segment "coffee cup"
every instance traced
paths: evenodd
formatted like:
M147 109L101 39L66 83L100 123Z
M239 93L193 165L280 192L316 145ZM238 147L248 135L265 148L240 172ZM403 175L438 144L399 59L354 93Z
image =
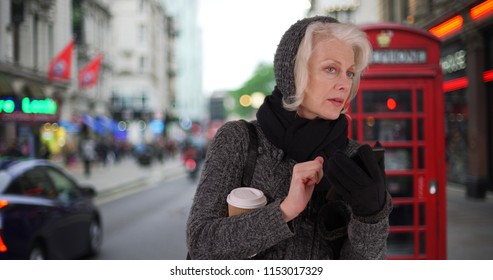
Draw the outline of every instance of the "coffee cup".
M265 196L262 191L254 188L246 187L240 187L232 190L227 198L228 208L228 215L233 216L252 211L252 210L263 207L267 204L267 200Z

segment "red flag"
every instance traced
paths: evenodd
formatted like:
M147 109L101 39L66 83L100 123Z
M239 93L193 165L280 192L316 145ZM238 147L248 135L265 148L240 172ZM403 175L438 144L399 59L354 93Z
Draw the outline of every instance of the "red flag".
M71 75L71 69L72 53L74 45L74 40L72 39L64 49L56 56L52 60L49 65L48 73L48 77L50 81L63 80L69 80Z
M79 88L82 89L86 89L95 86L98 80L100 67L103 56L104 55L100 54L98 56L91 61L84 67L80 70L79 75Z

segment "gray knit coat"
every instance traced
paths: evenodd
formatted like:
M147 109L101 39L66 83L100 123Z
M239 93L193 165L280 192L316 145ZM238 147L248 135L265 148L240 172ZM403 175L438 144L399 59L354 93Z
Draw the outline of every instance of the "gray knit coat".
M358 217L352 214L349 206L341 201L329 201L326 208L329 217L338 216L337 223L330 225L331 221L315 222L303 213L288 223L284 222L280 209L280 204L287 195L289 190L293 168L296 162L286 157L283 152L267 140L257 122L253 121L257 130L259 144L257 161L251 186L262 190L268 199L268 204L262 208L238 216L228 217L226 199L231 190L241 186L241 179L248 152L248 130L245 124L239 121L231 121L221 127L209 145L204 167L193 202L187 225L187 244L191 259L334 259L334 252L331 241L341 237L345 240L340 251L340 259L384 259L386 255L386 244L389 228L388 217L392 208L390 196L388 194L386 204L380 212L370 217ZM350 156L355 153L360 144L351 139L345 152Z

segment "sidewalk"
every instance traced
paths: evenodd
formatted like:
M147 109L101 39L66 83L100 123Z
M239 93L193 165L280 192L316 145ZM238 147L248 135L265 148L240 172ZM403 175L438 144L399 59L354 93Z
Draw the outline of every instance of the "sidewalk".
M485 200L480 200L472 199L466 197L466 186L448 183L447 188L447 243L448 259L453 260L493 260L493 194L488 190Z
M80 183L93 186L100 197L108 193L120 190L146 185L153 182L157 182L164 179L177 177L185 174L185 170L179 157L172 158L167 160L162 163L155 161L149 166L140 166L133 157L127 157L116 163L109 164L104 166L100 163L91 165L91 172L90 176L85 176L81 162L65 169Z

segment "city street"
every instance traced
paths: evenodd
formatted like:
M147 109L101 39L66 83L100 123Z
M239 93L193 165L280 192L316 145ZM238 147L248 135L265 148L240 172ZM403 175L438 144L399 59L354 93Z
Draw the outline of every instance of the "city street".
M143 168L129 158L117 165L104 167L100 166L95 167L91 178L84 178L80 169L72 169L71 173L80 181L93 184L99 191L100 195L95 199L103 215L104 237L102 251L95 259L121 260L156 260L184 259L186 255L185 232L186 222L197 183L191 181L187 178L183 167L178 159L172 159L162 164L154 164L148 168ZM493 220L490 215L493 211L493 195L489 192L484 200L475 200L466 198L464 186L450 183L447 187L447 255L449 260L493 260Z
M185 235L186 220L195 190L195 185L185 177L180 177L172 180L159 182L145 187L138 192L125 197L103 203L100 207L103 216L104 230L104 239L102 251L95 259L121 260L158 260L185 259L186 254Z

